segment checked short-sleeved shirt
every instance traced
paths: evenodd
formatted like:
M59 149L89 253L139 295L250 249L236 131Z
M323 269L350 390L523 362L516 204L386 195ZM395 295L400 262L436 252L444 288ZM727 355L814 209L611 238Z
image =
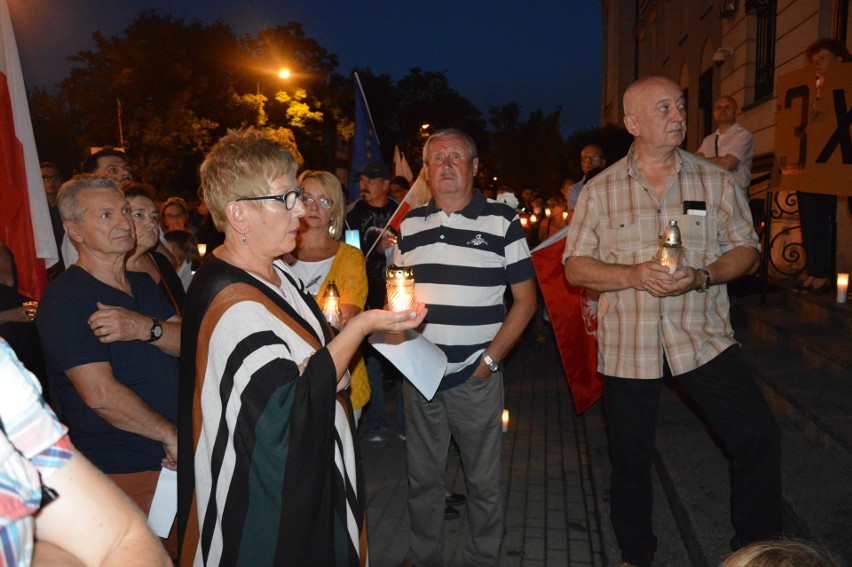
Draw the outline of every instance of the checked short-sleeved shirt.
M41 506L42 478L49 484L49 477L70 460L73 450L67 431L41 397L40 387L34 376L23 367L8 344L0 339L0 381L2 388L0 399L0 418L3 432L0 436L0 565L8 566L29 565L33 550L34 516Z
M678 221L688 265L697 269L709 265L729 250L740 246L759 247L746 198L724 170L692 154L676 149L679 160L676 179L659 202L645 185L640 173L633 166L632 146L627 156L597 176L583 190L567 236L564 257L588 256L609 264L635 265L651 259L660 235L671 219ZM730 306L726 286L716 284L705 293L691 291L679 296L656 298L645 292L631 288L601 293L598 309L598 370L606 375L627 378L653 379L662 377L664 353L673 374L680 375L701 366L735 343L729 319ZM684 214L684 201L704 203L706 214Z

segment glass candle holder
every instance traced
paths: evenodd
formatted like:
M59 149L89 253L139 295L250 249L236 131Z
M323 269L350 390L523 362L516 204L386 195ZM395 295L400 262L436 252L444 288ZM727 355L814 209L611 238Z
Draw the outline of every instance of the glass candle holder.
M682 268L685 267L685 258L686 254L681 242L681 234L676 220L671 220L661 236L652 260L652 262L668 268L670 274Z
M32 301L27 301L22 303L23 308L28 321L33 321L37 313L39 302L34 300Z
M403 267L399 268L392 268L386 269L386 278L387 298L389 309L396 312L413 310L415 305L415 282L412 268Z
M322 298L322 309L324 317L332 327L339 328L342 321L342 314L340 308L340 294L333 279L327 286Z
M205 255L207 251L207 244L205 243L198 243L197 246L197 250L200 257L203 258Z

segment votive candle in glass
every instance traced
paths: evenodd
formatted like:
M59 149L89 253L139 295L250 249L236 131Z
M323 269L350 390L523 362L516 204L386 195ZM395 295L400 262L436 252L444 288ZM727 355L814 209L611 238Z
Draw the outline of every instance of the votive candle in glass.
M387 298L389 309L394 312L413 310L415 305L415 284L413 272L412 268L402 267L392 267L386 270L386 276Z

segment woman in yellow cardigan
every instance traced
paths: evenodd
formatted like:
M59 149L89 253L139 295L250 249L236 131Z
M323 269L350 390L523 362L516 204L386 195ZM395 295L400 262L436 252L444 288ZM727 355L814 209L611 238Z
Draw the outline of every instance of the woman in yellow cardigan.
M322 308L323 296L329 283L333 280L340 293L341 328L364 308L368 288L364 255L361 251L338 240L341 235L345 216L345 200L339 180L329 172L307 170L298 177L299 184L304 190L303 202L307 213L302 218L296 247L288 260L292 270L304 283L307 291L316 297L317 302ZM370 387L363 358L358 352L350 364L351 384L350 396L357 422L360 418L362 408L370 400Z

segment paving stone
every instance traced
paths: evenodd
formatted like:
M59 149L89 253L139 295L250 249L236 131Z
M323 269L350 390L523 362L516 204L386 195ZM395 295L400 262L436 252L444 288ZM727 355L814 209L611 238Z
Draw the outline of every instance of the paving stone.
M558 356L551 342L536 350L521 344L507 361L504 379L506 406L511 412L510 430L502 438L501 490L504 500L504 535L499 557L499 567L606 567L586 444L584 418L576 416ZM371 565L394 567L407 557L409 524L406 500L407 484L405 445L391 436L381 444L360 439L366 491ZM462 565L464 543L468 533L467 506L460 506L462 518L444 523L444 563L449 567ZM448 459L447 486L466 495L462 464L456 456Z

